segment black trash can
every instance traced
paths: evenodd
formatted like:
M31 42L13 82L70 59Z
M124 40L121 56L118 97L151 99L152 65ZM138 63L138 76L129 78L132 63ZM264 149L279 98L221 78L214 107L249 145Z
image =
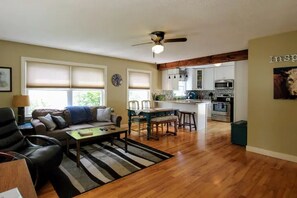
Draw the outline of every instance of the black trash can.
M246 146L247 144L247 121L243 120L242 120L235 122L231 123L231 143L234 144L240 145L242 146Z

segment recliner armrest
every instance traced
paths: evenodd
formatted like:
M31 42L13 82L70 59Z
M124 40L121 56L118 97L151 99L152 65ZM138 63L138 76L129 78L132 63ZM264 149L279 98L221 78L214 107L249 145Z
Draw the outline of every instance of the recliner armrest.
M116 113L111 113L111 121L118 127L120 127L122 118L121 116L114 114Z
M61 142L58 140L54 138L48 136L42 135L28 135L30 136L26 136L26 138L31 139L29 138L40 139L46 142L51 144L52 145L57 145L62 146Z

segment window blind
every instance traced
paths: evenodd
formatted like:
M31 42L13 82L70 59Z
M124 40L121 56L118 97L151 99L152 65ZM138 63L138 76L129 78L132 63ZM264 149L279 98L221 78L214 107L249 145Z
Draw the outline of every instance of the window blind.
M72 68L72 88L91 88L89 89L96 88L104 88L105 85L104 80L104 70L100 68L81 67L77 67L75 66L73 67Z
M129 89L150 89L150 73L144 72L133 71L129 71Z
M58 65L45 63L35 62L27 62L27 75L26 86L29 88L70 88L70 66L62 65Z
M101 89L105 87L104 76L104 70L103 68L72 66L57 64L46 63L36 62L27 62L27 71L26 87L29 88L73 88L96 89Z

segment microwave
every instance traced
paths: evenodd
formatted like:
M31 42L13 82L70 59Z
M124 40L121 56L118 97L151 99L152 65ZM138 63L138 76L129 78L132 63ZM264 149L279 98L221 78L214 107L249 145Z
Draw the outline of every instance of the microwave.
M234 80L230 79L231 80L216 80L215 83L215 89L233 89L234 87Z

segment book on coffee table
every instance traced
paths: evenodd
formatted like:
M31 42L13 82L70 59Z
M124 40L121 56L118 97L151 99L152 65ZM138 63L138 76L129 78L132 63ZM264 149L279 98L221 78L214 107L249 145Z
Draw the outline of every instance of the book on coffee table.
M79 131L78 133L80 134L78 135L85 136L93 135L93 132L91 131Z

